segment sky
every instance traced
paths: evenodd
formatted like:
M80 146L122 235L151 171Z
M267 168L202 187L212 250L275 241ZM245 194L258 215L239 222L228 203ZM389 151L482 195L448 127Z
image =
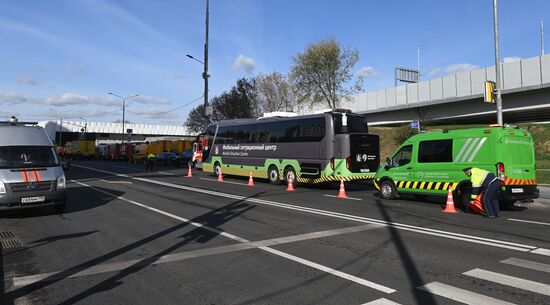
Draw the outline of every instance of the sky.
M108 92L124 97L139 94L127 101L126 119L133 123L183 125L190 110L203 102L202 64L185 56L189 54L202 61L204 54L205 28L205 0L0 0L0 121L16 114L20 119L37 121L50 119L79 120L110 122L122 119L122 101ZM417 48L420 47L420 67L422 79L435 78L469 69L494 65L492 0L401 0L385 1L363 0L210 0L209 61L209 97L215 96L230 89L239 78L277 72L288 73L292 65L292 57L305 50L308 44L335 37L344 47L357 49L361 58L353 70L354 74L365 76L365 92L393 86L393 67L398 66L417 68ZM540 52L540 22L544 21L550 34L550 0L513 1L499 0L499 24L501 59L507 61L538 56Z

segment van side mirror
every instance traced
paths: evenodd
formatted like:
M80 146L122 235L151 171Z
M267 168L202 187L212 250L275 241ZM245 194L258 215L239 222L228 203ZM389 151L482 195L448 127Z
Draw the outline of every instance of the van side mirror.
M392 165L392 160L388 157L387 159L386 157L385 165L387 168L391 168L393 164Z

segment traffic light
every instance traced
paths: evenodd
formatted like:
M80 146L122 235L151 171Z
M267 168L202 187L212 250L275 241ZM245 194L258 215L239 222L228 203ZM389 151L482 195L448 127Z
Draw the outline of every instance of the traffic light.
M495 103L496 101L495 97L496 91L496 83L492 81L485 81L484 86L484 102L491 103Z

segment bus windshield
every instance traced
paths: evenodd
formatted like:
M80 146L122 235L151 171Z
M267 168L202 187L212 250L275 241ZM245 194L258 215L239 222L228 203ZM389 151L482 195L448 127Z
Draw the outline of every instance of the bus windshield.
M51 167L60 165L53 147L49 146L5 146L0 148L0 168L13 168L36 167Z
M334 130L335 134L350 133L368 133L368 129L367 120L365 116L359 115L353 115L347 114L347 126L342 124L342 119L343 115L339 114L334 114L333 116L334 126Z

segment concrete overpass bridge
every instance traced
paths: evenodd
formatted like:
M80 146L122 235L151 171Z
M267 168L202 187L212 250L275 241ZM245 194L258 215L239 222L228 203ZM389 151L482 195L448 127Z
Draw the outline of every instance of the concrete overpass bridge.
M484 83L487 80L495 81L495 67L492 66L449 75L413 84L404 85L361 94L353 97L344 107L356 112L368 115L369 123L373 125L388 125L409 122L418 119L442 124L455 123L496 123L496 104L483 103ZM503 86L502 94L503 102L503 117L505 123L529 122L534 121L550 121L550 54L501 64L501 70Z

